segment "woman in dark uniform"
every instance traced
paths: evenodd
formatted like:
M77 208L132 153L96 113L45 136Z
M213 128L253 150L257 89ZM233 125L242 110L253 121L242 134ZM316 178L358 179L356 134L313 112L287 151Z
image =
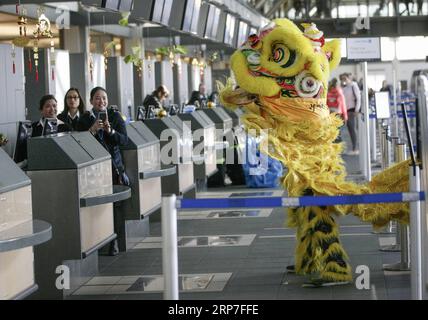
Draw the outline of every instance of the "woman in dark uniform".
M104 147L110 154L112 158L113 180L114 184L122 184L129 185L129 181L126 176L125 170L120 151L120 146L125 146L128 142L128 138L126 130L125 122L119 112L111 108L107 109L108 101L107 91L101 87L95 87L90 94L90 102L93 107L90 111L86 111L80 118L77 127L77 131L90 131L94 136Z
M52 95L46 95L41 98L39 105L39 109L41 113L41 117L40 120L32 123L32 137L37 137L42 135L45 123L45 119L48 118L57 119L57 125L57 132L68 132L72 130L70 126L65 123L57 118L57 102L56 98Z
M120 150L120 146L124 146L128 144L128 138L125 123L120 113L112 108L107 108L108 104L108 98L106 90L101 87L95 87L90 94L90 102L93 107L90 111L86 111L80 118L77 127L78 131L89 131L103 146L111 154L113 184L131 185L126 174ZM117 238L109 244L109 255L113 256L118 253L117 242ZM116 234L119 223L115 221L117 217L116 214L114 223Z
M143 106L145 107L146 113L145 117L150 118L154 116L161 110L163 110L162 102L169 96L169 92L167 88L163 85L160 85L158 88L149 95L146 96L143 102ZM150 115L150 111L152 111L155 113L152 115ZM150 110L150 108L151 107L154 109Z
M58 115L58 119L66 123L72 127L73 131L76 131L79 118L82 116L85 110L84 102L77 88L70 88L67 92L64 98L64 108L63 112Z

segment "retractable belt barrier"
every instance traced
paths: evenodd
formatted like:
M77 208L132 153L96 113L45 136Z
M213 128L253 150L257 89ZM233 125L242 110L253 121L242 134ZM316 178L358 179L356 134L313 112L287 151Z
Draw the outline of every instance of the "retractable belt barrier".
M331 196L313 196L291 197L268 197L246 198L220 198L178 199L176 202L176 209L203 209L236 208L265 208L288 207L321 206L347 205L356 204L366 204L383 203L404 202L421 201L425 200L425 196L424 192L407 192L403 193L383 193L355 195Z
M177 236L177 209L197 210L198 209L217 209L221 208L225 209L242 208L268 208L291 207L314 206L326 206L360 204L390 203L399 202L409 202L418 203L425 200L425 193L417 188L418 192L390 193L384 193L353 195L331 196L313 196L291 197L267 197L245 198L210 198L188 199L177 199L175 195L165 196L162 199L163 268L164 278L164 299L171 300L179 300L178 287L178 259ZM410 208L413 214L414 209Z

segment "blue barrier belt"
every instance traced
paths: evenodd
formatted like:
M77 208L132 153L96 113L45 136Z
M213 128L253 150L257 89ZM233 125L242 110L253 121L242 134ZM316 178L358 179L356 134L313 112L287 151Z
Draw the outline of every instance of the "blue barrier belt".
M363 204L386 203L402 202L421 201L425 200L425 196L424 192L409 192L405 193L384 193L357 195L331 196L318 196L288 197L266 197L244 198L215 198L193 199L181 199L177 200L177 208L186 209L215 209L222 208L226 209L231 208L263 208L286 207L322 206L344 205L355 204Z

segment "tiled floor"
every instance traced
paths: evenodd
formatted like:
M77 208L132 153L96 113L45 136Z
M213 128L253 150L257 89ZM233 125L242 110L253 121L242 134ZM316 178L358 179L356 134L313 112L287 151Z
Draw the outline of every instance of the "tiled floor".
M193 219L207 219L228 218L263 218L268 217L272 213L272 209L265 209L231 210L217 210L209 209L211 210L189 211L182 210L178 212L178 220Z
M92 278L92 279L73 293L74 296L91 295L131 294L159 293L163 292L164 282L163 276L159 275L138 275L136 276L101 276ZM231 273L213 273L209 274L192 274L180 275L178 282L180 292L213 292L222 291L227 282L231 276Z
M252 243L256 236L255 234L248 234L246 235L226 235L204 236L192 236L178 237L177 243L178 247L211 247L234 246L248 246ZM151 249L155 248L162 249L162 237L148 237L141 241L140 243L136 244L133 250L142 249Z
M410 299L410 272L383 272L383 265L397 262L401 256L399 252L379 252L380 245L394 244L394 238L389 235L375 234L370 226L351 216L341 217L337 219L340 226L341 242L348 254L354 273L354 283L342 286L320 288L314 289L301 287L308 280L304 277L286 273L286 266L294 263L295 237L295 230L285 227L285 210L280 208L272 210L262 210L256 215L249 210L227 214L211 210L199 211L179 212L178 227L179 244L178 259L180 278L180 299L237 300L312 299L371 299ZM159 222L152 222L150 237L143 239L135 239L135 248L115 257L100 257L100 273L75 292L69 299L162 299L162 272L161 227ZM248 196L283 196L283 189L249 189L234 187L220 189L215 189L196 195L200 198L211 197L234 197L248 192ZM348 171L352 175L351 179L361 181L361 177L357 169L358 158L354 156L344 156ZM358 289L356 284L362 281L361 274L356 271L365 266L369 269L368 283L364 282L368 289ZM239 246L233 245L239 238L246 241ZM221 239L219 235L227 236Z

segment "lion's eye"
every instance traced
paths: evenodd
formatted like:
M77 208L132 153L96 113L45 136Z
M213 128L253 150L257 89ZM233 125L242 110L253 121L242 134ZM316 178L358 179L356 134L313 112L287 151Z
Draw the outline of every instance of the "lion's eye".
M277 43L272 46L272 55L271 60L279 64L282 68L286 68L289 67L294 64L294 63L296 59L296 53L294 50L290 50L288 47L281 43Z

